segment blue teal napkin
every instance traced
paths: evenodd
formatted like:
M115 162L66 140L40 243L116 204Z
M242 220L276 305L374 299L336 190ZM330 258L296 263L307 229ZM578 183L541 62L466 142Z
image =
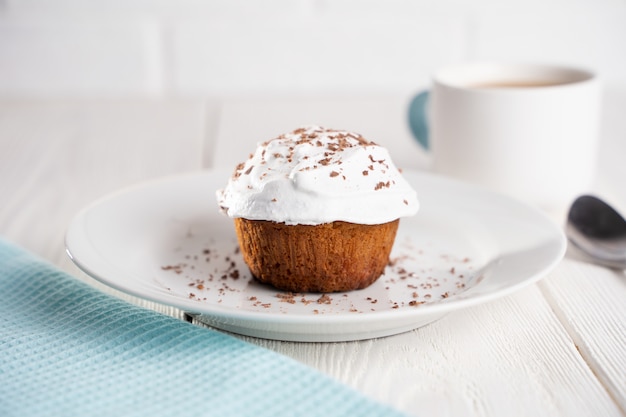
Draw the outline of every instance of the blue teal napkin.
M397 412L289 358L218 332L196 326L131 304L103 293L69 276L21 249L0 239L0 416L91 416L325 416L397 416Z

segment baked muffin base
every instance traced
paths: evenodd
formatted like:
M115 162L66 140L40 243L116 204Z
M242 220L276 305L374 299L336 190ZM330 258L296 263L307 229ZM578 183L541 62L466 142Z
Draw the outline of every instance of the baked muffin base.
M338 221L319 225L290 225L268 221L234 218L235 228L243 258L255 278L261 282L271 285L279 289L294 292L329 292L346 291L365 288L370 285L381 276L389 260L389 256L397 231L399 220L377 225L364 225Z

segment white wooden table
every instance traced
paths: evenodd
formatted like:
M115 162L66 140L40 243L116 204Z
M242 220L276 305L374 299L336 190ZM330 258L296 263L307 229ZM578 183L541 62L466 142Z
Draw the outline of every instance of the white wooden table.
M626 416L626 274L585 263L570 253L545 280L497 301L449 314L443 319L421 329L386 338L346 343L296 343L244 338L249 341L297 359L381 401L415 416ZM404 118L407 97L303 98L170 99L156 100L131 99L85 100L0 100L0 235L45 258L77 278L130 301L183 319L182 311L123 295L98 283L79 271L67 258L64 248L64 232L76 211L97 198L124 186L172 174L221 167L231 168L254 148L255 143L297 126L312 123L355 130L388 147L398 166L406 168L424 168L428 160L410 139ZM626 212L626 117L626 94L607 91L598 176L594 190Z

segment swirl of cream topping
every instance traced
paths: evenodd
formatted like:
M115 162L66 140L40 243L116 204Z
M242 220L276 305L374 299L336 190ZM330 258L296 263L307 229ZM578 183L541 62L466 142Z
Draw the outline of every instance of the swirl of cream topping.
M380 224L416 214L419 208L417 194L393 163L387 150L355 133L309 125L260 144L248 160L237 166L225 189L217 190L217 199L221 210L230 217L240 217L252 220L265 220L294 225L298 224L311 225L340 221L362 224Z

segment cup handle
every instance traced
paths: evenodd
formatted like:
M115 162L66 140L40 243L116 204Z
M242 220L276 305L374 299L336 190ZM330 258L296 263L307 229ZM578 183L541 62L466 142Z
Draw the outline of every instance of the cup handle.
M430 92L426 90L417 94L410 102L408 112L409 124L412 134L419 144L427 151L429 150L429 132L426 113Z

